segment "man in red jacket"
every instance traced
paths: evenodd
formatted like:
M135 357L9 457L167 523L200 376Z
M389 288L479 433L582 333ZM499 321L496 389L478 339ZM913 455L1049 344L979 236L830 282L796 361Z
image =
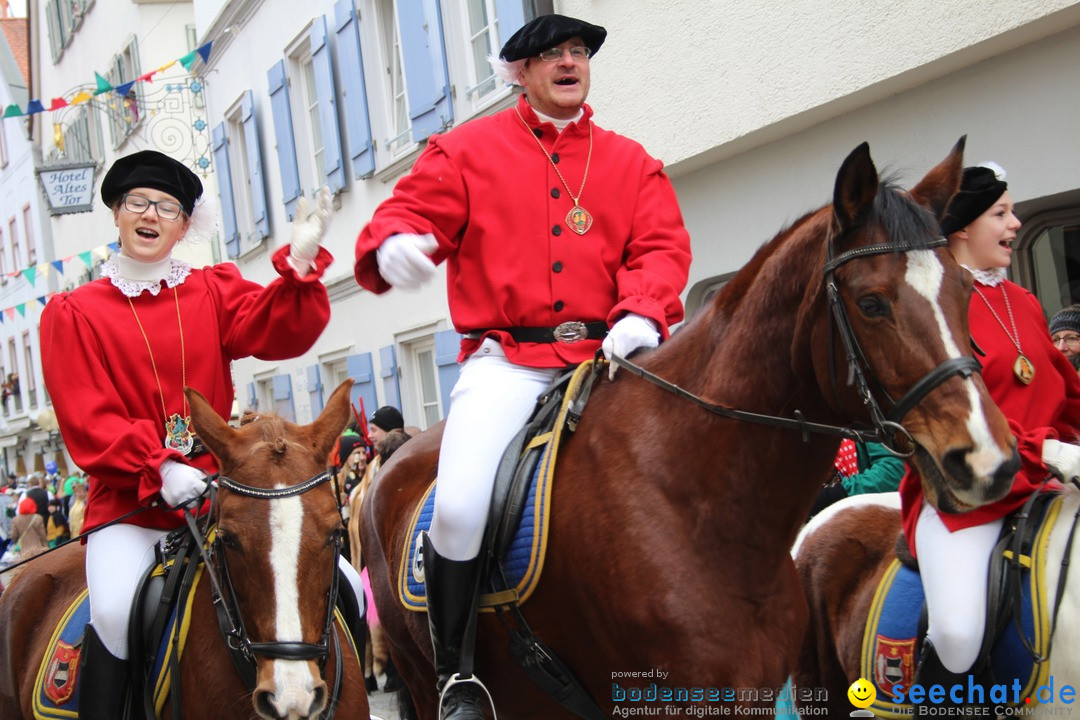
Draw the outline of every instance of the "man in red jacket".
M355 272L359 284L375 292L418 287L434 275L436 264L447 261L449 304L454 327L464 336L458 361L464 361L444 431L439 467L439 486L430 535L423 542L429 617L442 699L439 717L459 720L483 717L482 689L477 679L457 676L461 644L476 592L479 553L497 462L510 439L527 418L539 394L562 367L591 358L602 344L609 357L655 346L684 315L680 299L691 258L689 240L672 187L659 162L635 142L593 124L593 111L585 102L590 86L590 59L606 40L605 28L559 15L543 15L525 25L506 42L494 67L502 79L525 87L515 106L432 137L411 173L402 179L358 237Z

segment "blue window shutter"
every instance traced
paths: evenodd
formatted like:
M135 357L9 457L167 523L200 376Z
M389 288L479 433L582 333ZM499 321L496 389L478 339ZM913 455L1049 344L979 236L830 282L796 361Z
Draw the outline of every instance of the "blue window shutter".
M227 137L224 121L213 128L212 133L212 149L215 165L221 205L224 237L227 255L234 258L239 255L239 240L232 187L227 145Z
M372 353L364 353L346 357L346 370L348 374L354 381L352 392L352 403L368 416L378 408L372 357Z
M263 169L261 155L261 146L254 111L253 93L248 89L241 98L241 121L243 126L246 146L248 175L251 184L250 191L254 221L261 238L269 237L269 221Z
M400 390L395 345L390 345L379 349L381 370L381 375L383 383L383 392L385 399L385 404L400 408Z
M284 60L280 60L268 70L268 81L282 185L282 198L285 205L287 218L293 220L296 204L301 192L286 73Z
M325 16L319 16L314 19L310 30L309 37L319 110L324 148L324 168L326 175L326 183L333 194L339 192L345 186L345 176L338 119L334 77Z
M272 385L275 410L278 415L290 421L295 422L295 410L293 402L291 375L276 375L272 377Z
M497 28L498 40L497 47L501 48L512 35L525 24L525 14L523 0L495 0L495 6L497 18Z
M317 416L321 412L324 407L321 378L320 366L316 364L306 367L307 389L313 416Z
M412 122L412 137L417 142L421 142L434 133L450 126L453 120L448 71L444 47L441 17L438 0L416 0L398 3L400 30L410 117Z
M457 361L460 346L461 336L453 329L434 333L435 349L435 359L438 374L440 390L440 398L444 417L449 413L451 392L458 379L460 368Z
M339 72L342 85L343 109L348 135L353 174L356 179L370 177L376 168L372 141L359 29L360 19L354 8L354 0L336 0L334 7Z
M258 411L258 396L256 383L252 382L247 384L247 410Z

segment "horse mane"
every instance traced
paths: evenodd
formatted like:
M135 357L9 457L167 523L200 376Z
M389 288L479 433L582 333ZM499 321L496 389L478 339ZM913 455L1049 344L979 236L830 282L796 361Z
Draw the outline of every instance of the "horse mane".
M867 216L860 225L881 226L889 237L913 238L911 248L925 249L940 236L938 221L930 210L914 202L908 193L898 185L895 173L890 172L880 178L878 192ZM816 231L820 231L820 224L825 221L832 222L831 204L808 212L783 229L761 247L751 259L713 299L712 308L716 315L729 318L735 312L767 262L781 247Z
M303 448L302 444L289 437L288 428L284 419L275 414L259 414L241 421L241 428L251 428L258 433L260 439L252 443L248 450L251 455L267 450L274 456L279 458L283 456L291 446Z

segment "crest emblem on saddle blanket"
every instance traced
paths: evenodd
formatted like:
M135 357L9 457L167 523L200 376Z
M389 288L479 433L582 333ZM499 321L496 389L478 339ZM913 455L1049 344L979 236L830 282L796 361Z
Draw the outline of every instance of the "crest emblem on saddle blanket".
M901 684L905 687L910 687L914 681L915 667L914 659L916 639L897 640L878 634L876 638L876 651L874 661L874 680L879 692L886 693L890 696L895 697L893 690L897 684Z
M411 564L411 573L413 578L416 583L425 583L423 543L423 532L418 532L414 543L415 549Z
M49 664L44 685L44 690L49 699L56 705L64 705L72 698L75 689L79 663L80 649L59 640Z

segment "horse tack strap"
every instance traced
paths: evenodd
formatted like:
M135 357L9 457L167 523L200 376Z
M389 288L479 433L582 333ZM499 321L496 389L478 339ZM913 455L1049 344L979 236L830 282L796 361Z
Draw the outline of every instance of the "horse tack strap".
M325 471L301 483L284 487L268 489L251 486L239 483L225 476L218 476L218 486L247 497L263 499L277 499L291 497L302 494L315 487L331 479L330 471Z

